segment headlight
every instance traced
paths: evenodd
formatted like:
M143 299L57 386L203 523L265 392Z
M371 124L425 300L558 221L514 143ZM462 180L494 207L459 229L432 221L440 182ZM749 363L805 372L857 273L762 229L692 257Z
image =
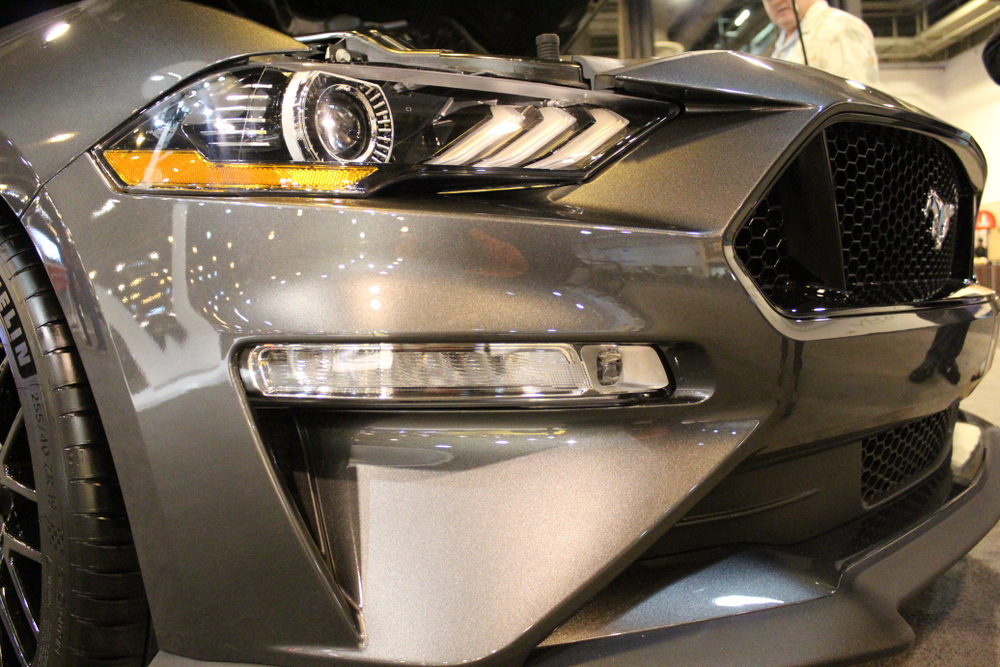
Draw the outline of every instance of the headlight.
M416 177L450 180L475 179L475 188L484 183L559 183L579 180L632 144L652 127L676 113L674 105L549 85L409 70L324 64L288 59L263 59L209 75L156 104L96 150L100 160L121 188L137 191L258 192L299 192L326 195L365 195L389 183Z

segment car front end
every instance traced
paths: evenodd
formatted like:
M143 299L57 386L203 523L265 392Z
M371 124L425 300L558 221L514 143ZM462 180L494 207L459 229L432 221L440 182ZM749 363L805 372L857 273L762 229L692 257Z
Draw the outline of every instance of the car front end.
M63 104L44 120L45 95L4 99L4 197L41 259L86 373L122 492L155 634L155 664L502 664L804 662L861 659L898 650L913 639L896 606L971 549L1000 516L996 428L957 408L989 369L998 336L997 296L972 281L972 233L986 162L972 137L861 84L740 53L710 52L634 64L500 58L411 50L377 33L337 32L302 43L227 15L185 3L87 3L7 39L5 87L49 78ZM94 86L74 84L80 64L102 58ZM58 20L69 30L46 41Z

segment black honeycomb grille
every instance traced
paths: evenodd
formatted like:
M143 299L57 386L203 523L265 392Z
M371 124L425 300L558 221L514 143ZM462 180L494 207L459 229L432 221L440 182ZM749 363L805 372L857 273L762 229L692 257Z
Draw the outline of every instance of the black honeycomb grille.
M952 486L952 478L950 461L943 461L927 478L899 497L875 509L863 516L856 526L857 532L847 548L840 554L841 558L858 553L900 532L941 505L947 498Z
M916 304L949 295L971 277L970 252L963 226L971 219L963 172L951 150L943 143L922 133L878 124L847 122L830 125L794 162L733 235L733 250L744 271L776 307L793 312ZM940 223L949 220L946 232Z
M959 197L955 166L947 151L941 143L923 134L872 124L845 123L831 126L826 133L826 142L833 175L835 197L842 236L842 250L849 305L881 305L924 301L940 294L951 277L958 225L953 222L939 248L925 211L933 192L957 213Z
M865 504L872 505L886 499L920 479L939 462L950 448L956 417L956 409L950 409L862 439L862 494Z
M781 201L773 193L762 201L748 221L738 230L734 240L734 248L744 267L761 289L770 296L780 294L790 285L808 281L808 277L802 275L802 270L789 254L783 226L784 211Z

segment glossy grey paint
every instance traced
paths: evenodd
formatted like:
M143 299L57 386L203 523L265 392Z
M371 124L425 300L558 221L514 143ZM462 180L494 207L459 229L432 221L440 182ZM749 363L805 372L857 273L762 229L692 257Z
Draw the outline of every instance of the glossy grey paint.
M1000 464L1000 430L972 416L966 419L983 431L980 441L987 459L969 488L919 524L847 564L839 588L834 594L804 603L783 605L698 624L689 624L648 631L633 627L633 634L579 643L544 653L532 665L632 665L756 663L782 665L859 662L902 649L913 641L913 631L898 612L899 605L966 553L995 522L1000 511L1000 481L996 477L996 466ZM675 606L684 602L675 598L669 601ZM669 609L660 610L668 615L677 613Z
M65 310L101 411L131 518L160 645L168 652L202 659L294 665L349 659L506 662L521 657L649 545L735 465L754 452L867 429L942 409L969 392L989 361L996 328L996 304L987 296L938 310L925 320L906 312L831 324L807 340L793 340L774 327L735 278L722 249L725 231L774 174L800 136L836 110L816 103L793 77L784 77L782 91L808 100L783 110L691 113L668 125L623 160L583 186L507 194L342 200L131 196L114 191L85 154L51 181L24 218ZM708 399L688 404L548 412L358 413L330 433L330 442L367 439L379 453L359 466L367 533L361 537L366 642L362 649L347 606L285 496L258 437L233 364L245 344L271 340L414 341L617 341L699 346L692 372L677 375L681 388ZM932 342L937 324L970 321L959 386L905 380ZM461 458L457 469L412 469L392 440L404 429L437 436ZM844 109L886 113L880 102L856 100ZM881 375L871 377L872 356L886 359ZM151 74L136 62L134 82ZM511 435L500 445L490 429ZM733 154L746 161L733 170Z
M838 585L829 568L811 567L807 560L763 549L755 552L752 548L705 562L686 576L665 578L654 565L639 567L625 575L630 577L627 583L618 585L634 593L630 604L623 604L620 596L613 593L591 601L577 614L558 628L541 644L542 648L696 623L780 606L800 604L834 594Z
M765 108L770 107L799 107L806 106L825 107L842 102L854 102L893 109L903 109L919 113L918 109L898 100L879 90L856 82L849 82L825 72L788 63L731 51L704 51L683 53L669 58L641 61L598 76L598 84L649 91L656 90L689 105L719 103L729 107L738 106Z
M36 183L45 181L140 109L186 78L217 61L251 53L302 50L304 45L282 34L227 13L174 0L92 0L30 22L26 31L19 23L0 33L0 91L0 169L0 194L18 214L37 189L26 191ZM68 24L65 32L52 39L50 29L60 23Z
M451 415L347 418L342 427L326 431L321 442L331 448L350 442L360 502L362 592L367 644L365 656L391 661L404 646L407 661L456 663L487 656L527 635L540 635L560 602L597 576L687 499L688 494L742 443L756 424L754 420L677 423L661 434L653 425L660 416L646 409L624 409L581 415L498 413L457 418Z
M243 343L266 340L614 340L668 344L695 340L703 349L717 387L701 404L585 411L474 414L363 416L331 440L362 438L391 452L393 432L406 428L440 436L444 445L461 446L459 435L489 423L520 443L510 454L486 437L459 473L438 473L372 464L363 468L367 524L364 605L368 642L359 657L416 660L440 656L456 661L522 654L660 533L718 478L755 448L793 445L817 436L817 421L835 431L858 430L941 409L973 386L913 385L904 379L934 338L933 326L913 327L907 315L891 315L862 346L836 338L794 345L775 332L734 279L720 250L725 223L712 235L573 221L563 203L538 205L536 194L525 194L536 212L528 216L518 198L451 197L407 204L385 199L353 201L136 197L113 192L87 156L46 186L46 200L25 219L39 249L59 249L45 258L50 274L76 276L57 283L99 402L110 413L106 425L128 502L161 644L167 651L201 658L293 664L295 655L352 656L346 615L273 478L248 417L231 363ZM974 321L961 362L967 368L984 366L995 325L988 300L978 311L956 305L954 315ZM651 142L621 165L659 171L671 157ZM553 422L565 433L558 448L528 440ZM873 380L867 360L898 349L882 378ZM157 296L166 275L183 277L168 300ZM745 439L751 424L767 414L768 425L756 438ZM699 428L724 433L724 441L694 438ZM601 212L577 208L580 221L601 219ZM205 632L187 622L193 604ZM233 569L233 551L253 556ZM671 494L677 487L695 490L684 499ZM626 509L619 522L599 519Z
M736 52L713 51L681 54L675 57L638 63L599 76L596 84L612 87L643 96L662 96L684 103L689 110L710 109L718 112L755 110L764 112L801 107L806 107L825 112L876 111L879 115L904 123L916 119L930 132L952 144L963 163L975 188L981 191L985 181L985 159L980 148L969 134L928 116L924 111L879 90L814 69Z
M664 169L651 179L643 161L622 161L611 166L599 177L572 189L555 190L548 198L561 204L571 213L579 210L617 220L621 224L659 227L694 233L713 233L731 220L743 218L779 176L788 159L825 122L842 114L876 114L905 124L918 122L926 131L949 142L966 165L974 188L981 190L985 181L984 159L978 146L964 133L945 133L945 126L928 119L874 105L843 101L825 106L770 109L707 108L681 115L648 139L634 154L655 155ZM623 201L615 195L626 187L635 195Z
M0 132L0 195L13 211L17 213L22 213L42 185L39 178L26 158L19 152L10 139Z
M618 275L574 286L572 276L613 260L641 271L657 253L628 258L633 233L640 245L655 243L665 264L705 257L696 238L690 250L676 249L673 234L608 229L498 216L493 208L461 203L402 214L397 207L371 202L339 205L314 201L239 201L126 197L108 191L93 164L81 159L46 188L53 200L65 201L58 220L39 211L28 214L33 236L50 235L69 219L85 221L73 228L72 254L47 259L63 266L79 252L82 273L97 272L68 298L83 317L71 323L84 356L102 403L134 405L136 423L118 432L113 416L107 432L126 463L121 468L139 549L154 573L149 590L161 644L174 652L194 651L203 657L275 661L277 636L305 651L310 646L330 647L330 631L297 622L293 631L272 620L264 631L245 617L257 611L250 599L284 600L295 606L317 586L299 588L288 574L306 570L302 565L277 567L303 550L289 537L267 534L274 546L272 561L233 570L226 555L234 543L263 546L260 525L288 525L287 507L276 489L259 481L268 471L227 366L243 341L304 338L362 340L389 335L394 339L584 339L602 335L621 340L672 340L672 336L634 330L653 327L640 295L619 295ZM466 636L474 597L456 596L472 573L495 568L493 590L518 591L563 557L562 577L524 590L534 598L491 605L483 612L518 621L518 632L538 622L635 542L683 498L670 489L691 489L740 443L753 423L724 415L689 428L710 430L710 438L669 438L650 450L634 431L665 408L625 410L623 423L612 428L586 413L560 411L562 459L556 459L547 439L530 457L513 449L513 460L471 467L468 485L455 480L441 489L473 490L484 505L458 495L452 499L471 513L451 520L470 527L471 548L464 568L447 565L455 552L444 543L411 567L411 584L439 591L438 599L404 594L409 587L372 583L365 602L369 641L366 656L428 658L429 641L455 661L482 657L518 638L512 625L474 623L491 635L472 645ZM585 537L594 546L552 553L537 562L524 552L516 569L497 569L497 534L515 534L537 502L533 517L568 544ZM417 509L434 497L423 479L379 485L381 467L375 466L370 486L373 514L395 507ZM364 569L394 579L393 550L382 545L420 534L412 516L402 536L391 511L370 524L372 551ZM190 276L166 303L168 313L130 312L120 299L140 304L160 291L158 279L132 285L136 272ZM477 240L489 236L522 253L530 273L515 279L498 277L511 268L475 251ZM590 501L608 494L599 507L633 509L636 516L607 530L577 515L585 497ZM551 415L512 413L491 422L523 445L538 431L525 422L551 423ZM671 475L650 476L652 457L671 456L672 442L691 451ZM204 597L198 606L212 631L198 640L179 610ZM207 488L240 501L195 509L191 489ZM414 622L395 623L401 613L426 618L445 630L413 636ZM517 491L508 473L523 468L537 489ZM161 549L164 526L176 526L187 537ZM474 415L468 415L438 434L449 443ZM424 531L442 528L439 511L425 511ZM246 598L241 618L230 618L233 591ZM603 451L605 462L585 476L581 465ZM223 479L204 457L226 463ZM579 488L566 487L569 472L580 475ZM380 308L372 308L372 286L379 286ZM455 251L465 245L464 261L454 266ZM225 645L242 646L247 653L226 652ZM492 458L498 445L479 453ZM205 434L206 420L218 430Z
M897 506L853 522L841 520L838 528L816 539L786 545L768 540L717 553L685 568L670 560L648 560L633 566L545 640L543 648L672 628L678 632L681 626L769 609L795 606L832 595L842 599L851 581L907 540L899 537L885 541L896 545L866 544L857 536L876 524L889 525L901 509ZM952 476L948 483L946 498L926 516L897 525L897 533L924 532L954 511L969 513L962 505L975 503L986 515L978 519L984 526L1000 517L1000 508L981 498L973 500L977 495L991 497L997 493L995 476L984 472L985 455L1000 431L972 416L962 415L956 428L954 448L949 454ZM858 474L850 465L828 466L814 470L838 479L841 485L850 485ZM930 569L925 561L917 567L905 567L905 584L896 591L913 590L917 573ZM855 641L849 649L855 657L874 651L868 641ZM942 567L955 558L957 547L943 560L939 550L933 567ZM726 645L725 650L735 656L746 650L741 641ZM960 548L968 548L973 536L966 536ZM772 653L784 656L790 652L784 647ZM812 632L812 638L826 633ZM769 643L786 641L772 638ZM891 617L898 621L893 607ZM775 662L775 657L761 661Z

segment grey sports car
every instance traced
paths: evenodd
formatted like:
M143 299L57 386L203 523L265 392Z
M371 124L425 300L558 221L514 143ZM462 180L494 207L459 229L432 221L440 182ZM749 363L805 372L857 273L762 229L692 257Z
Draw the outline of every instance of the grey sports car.
M972 233L985 173L984 156L970 136L873 89L814 70L730 52L706 52L632 63L566 56L545 36L536 55L509 58L421 48L367 24L297 39L230 12L172 0L91 0L30 18L0 30L0 315L4 359L0 368L0 653L3 665L189 665L214 661L294 667L333 664L778 664L863 659L903 648L913 637L896 606L969 550L1000 516L1000 431L957 409L988 369L998 340L997 296L972 280ZM446 2L427 2L420 12L430 25ZM399 1L371 9L391 15Z

